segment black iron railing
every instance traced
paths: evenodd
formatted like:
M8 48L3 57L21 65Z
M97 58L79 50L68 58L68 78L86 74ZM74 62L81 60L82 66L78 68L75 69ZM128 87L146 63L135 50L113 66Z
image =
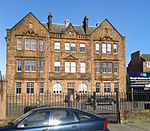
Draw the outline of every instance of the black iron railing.
M94 93L96 92L88 93L82 93L76 92L73 94L66 93L56 94L48 92L43 94L36 93L38 94L16 94L18 95L11 94L7 94L7 108L6 110L7 116L20 115L34 108L46 106L51 107L66 107L80 109L88 112L107 117L108 121L116 122L120 123L120 111L129 110L141 110L150 109L150 93L146 93L142 92L138 93L134 93L134 94L130 92L128 93L116 93L118 92L110 93L99 93Z

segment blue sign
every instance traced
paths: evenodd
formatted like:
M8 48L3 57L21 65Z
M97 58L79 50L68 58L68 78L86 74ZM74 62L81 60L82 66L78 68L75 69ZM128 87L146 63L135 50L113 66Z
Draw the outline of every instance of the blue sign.
M132 88L150 88L150 73L144 72L131 72L133 73L129 73L129 86Z

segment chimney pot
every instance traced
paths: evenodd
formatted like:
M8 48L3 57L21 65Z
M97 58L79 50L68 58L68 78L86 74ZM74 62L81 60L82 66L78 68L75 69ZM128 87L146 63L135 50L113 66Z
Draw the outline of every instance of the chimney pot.
M100 26L100 22L97 22L96 25L96 27Z

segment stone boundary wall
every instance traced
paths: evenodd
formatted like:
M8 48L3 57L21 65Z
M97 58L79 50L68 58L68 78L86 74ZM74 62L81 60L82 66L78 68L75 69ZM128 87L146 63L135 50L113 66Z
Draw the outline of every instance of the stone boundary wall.
M1 81L0 84L0 120L4 120L6 117L6 81Z

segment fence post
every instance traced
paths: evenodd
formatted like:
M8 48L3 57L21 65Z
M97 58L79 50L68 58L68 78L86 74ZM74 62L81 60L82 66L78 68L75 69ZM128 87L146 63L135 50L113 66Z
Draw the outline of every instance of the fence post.
M70 107L70 92L68 92L68 97L67 95L68 101L68 107Z
M93 111L97 110L96 109L96 92L93 92Z
M120 121L120 116L119 103L119 94L117 90L116 93L116 106L117 116L117 120L118 124L122 123Z

